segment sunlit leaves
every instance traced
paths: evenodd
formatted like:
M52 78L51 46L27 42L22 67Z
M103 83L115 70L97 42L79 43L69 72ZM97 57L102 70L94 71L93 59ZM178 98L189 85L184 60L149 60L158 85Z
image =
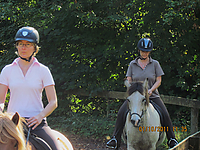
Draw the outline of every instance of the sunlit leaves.
M0 30L1 42L0 47L5 53L1 53L1 67L10 62L17 56L14 53L15 49L12 43L16 32L21 26L34 26L40 33L40 41L41 50L37 56L39 60L50 68L55 80L59 95L65 97L65 91L78 88L83 88L87 89L92 93L105 90L126 90L123 85L123 80L125 77L128 65L138 54L137 45L138 40L142 37L150 37L154 44L154 49L150 56L159 61L165 73L163 77L162 84L159 89L161 93L168 95L173 95L198 97L200 69L199 55L199 29L198 8L198 4L195 0L189 1L183 0L179 1L165 0L83 0L68 0L64 1L58 0L32 0L18 1L10 0L8 1L1 1L0 6L0 13L1 19ZM89 100L85 103L92 105Z

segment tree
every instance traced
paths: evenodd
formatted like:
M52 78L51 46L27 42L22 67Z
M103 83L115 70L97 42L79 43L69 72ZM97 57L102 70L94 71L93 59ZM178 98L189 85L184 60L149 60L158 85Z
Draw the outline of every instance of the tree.
M124 91L127 89L123 86L123 82L129 62L139 54L136 46L138 41L142 37L150 37L154 44L154 49L151 56L159 61L165 73L163 78L162 85L159 89L162 94L170 95L174 95L191 98L200 98L198 93L200 80L199 77L200 70L199 65L199 54L198 50L199 46L199 2L194 0L190 1L184 0L179 1L163 0L103 0L69 0L63 1L59 0L55 1L21 0L16 1L12 0L1 1L1 23L0 27L1 33L1 42L0 46L1 52L1 68L6 64L11 62L15 56L13 55L14 49L12 42L16 32L21 26L32 26L39 30L40 36L40 42L41 50L37 57L42 63L48 66L51 70L55 80L59 98L66 99L66 91L79 88L87 89L91 94L106 90L117 90ZM91 109L96 109L101 106L105 107L105 100L101 100L94 98L81 101L84 105L93 105Z

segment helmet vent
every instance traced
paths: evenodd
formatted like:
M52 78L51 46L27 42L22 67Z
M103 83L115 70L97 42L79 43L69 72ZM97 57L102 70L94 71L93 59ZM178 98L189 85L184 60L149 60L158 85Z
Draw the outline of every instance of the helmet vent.
M144 44L143 43L142 41L141 44L142 48Z
M149 41L150 40L144 39L145 47L146 48L147 48ZM150 47L150 46L149 45L149 47Z

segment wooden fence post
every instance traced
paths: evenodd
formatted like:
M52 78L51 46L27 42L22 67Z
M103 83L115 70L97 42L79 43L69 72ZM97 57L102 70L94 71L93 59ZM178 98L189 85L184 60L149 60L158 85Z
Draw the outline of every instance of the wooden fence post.
M199 112L199 108L191 108L191 134L192 134L198 131L198 120Z

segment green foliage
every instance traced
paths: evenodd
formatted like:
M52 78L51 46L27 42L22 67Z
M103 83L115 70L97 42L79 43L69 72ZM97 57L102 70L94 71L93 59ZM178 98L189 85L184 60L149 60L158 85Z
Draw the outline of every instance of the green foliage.
M199 91L200 89L200 82L199 39L200 35L199 24L200 5L198 1L194 0L189 1L185 0L174 1L170 0L102 0L67 0L63 1L59 0L0 0L0 24L0 68L2 69L6 64L10 63L17 57L14 53L15 49L13 43L15 34L20 27L25 26L33 26L40 32L40 42L41 50L37 57L39 61L49 67L55 80L59 103L59 109L56 113L61 114L72 109L82 112L97 113L104 115L108 109L107 100L104 99L80 97L78 102L69 100L67 93L68 90L74 90L81 88L88 90L91 95L104 90L111 90L126 91L123 82L129 62L135 58L138 54L136 46L138 41L141 37L150 37L154 44L154 49L151 56L159 61L165 73L162 80L162 85L159 89L161 94L180 96L190 98L200 99ZM118 103L116 106L112 105L111 110L115 110L119 108Z
M107 135L108 136L113 134L112 133L114 128L114 122L116 121L110 121L110 119L106 117L99 117L95 115L89 116L84 114L76 113L68 113L68 115L66 116L58 117L49 117L48 121L52 128L62 130L62 132L66 132L69 131L76 134L83 135L86 137L92 137L96 139L101 139L101 138L105 139ZM57 122L57 124L52 123L54 122Z

